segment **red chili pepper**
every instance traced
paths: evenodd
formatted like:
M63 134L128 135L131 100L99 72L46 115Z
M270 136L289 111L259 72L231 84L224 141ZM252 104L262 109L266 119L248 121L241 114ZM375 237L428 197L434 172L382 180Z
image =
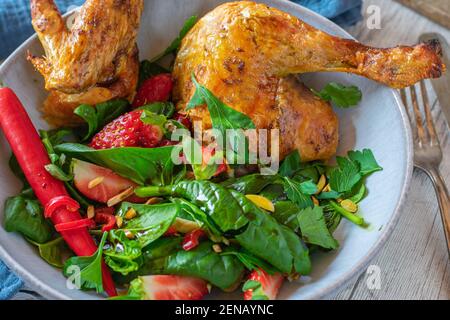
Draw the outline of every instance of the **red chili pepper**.
M148 79L143 82L141 86L138 90L135 98L132 105L135 108L152 103L157 102L161 102L166 101L169 99L173 86L173 82L172 78L170 74L159 74Z
M54 199L61 196L69 197L64 185L62 182L52 177L45 169L45 165L50 163L48 155L42 143L38 134L24 108L19 100L12 90L8 88L0 88L0 125L30 185L44 208ZM77 228L65 231L60 231L62 236L74 253L80 256L89 256L95 253L97 246L86 228ZM52 222L56 225L82 220L78 211L69 211L66 206L58 206L51 215ZM102 263L102 271L103 285L106 292L109 296L116 296L117 294L113 281L106 264Z
M176 228L172 226L170 226L166 232L165 231L164 236L168 237L170 236L174 236L178 234L178 232Z
M114 215L106 210L101 209L97 211L95 215L95 219L94 219L96 223L103 224L102 228L102 232L106 232L112 230L116 225L116 219Z
M201 238L207 235L206 234L202 229L196 229L186 234L183 239L182 244L182 248L186 251L188 251L198 246L200 238Z

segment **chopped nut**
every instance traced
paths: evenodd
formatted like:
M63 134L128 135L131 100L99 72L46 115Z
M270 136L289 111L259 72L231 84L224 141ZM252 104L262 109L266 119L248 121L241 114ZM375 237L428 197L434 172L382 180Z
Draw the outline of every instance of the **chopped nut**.
M95 214L95 209L93 205L89 205L87 209L87 218L91 219L94 218Z
M245 196L257 206L268 211L272 212L276 211L275 210L273 203L268 199L262 196L258 195L250 194L248 194Z
M130 187L125 190L117 195L113 197L107 201L107 206L110 207L111 207L121 202L130 196L134 193L134 188L132 187Z
M157 204L161 202L163 200L160 198L156 197L152 197L148 199L145 204L148 205Z
M100 177L97 177L92 180L88 183L88 189L91 189L97 186L103 182L104 181L104 177L102 176L98 176Z
M331 190L330 184L327 184L322 190L322 192L330 192Z
M129 239L134 239L135 236L134 233L128 230L125 230L125 236Z
M207 287L208 293L210 293L212 289L212 285L209 283L207 283Z
M335 200L339 203L341 203L343 199L342 198L338 198Z
M222 249L220 245L219 244L215 244L212 246L213 250L217 253L221 253L222 251Z
M320 205L318 199L316 197L312 196L311 197L311 198L315 206L319 206Z
M118 228L122 228L121 227L123 224L123 218L121 216L117 216L115 217L116 219L116 224Z
M324 188L326 184L326 179L325 175L322 174L317 184L317 190L316 194L319 194Z
M126 218L124 219L130 220L134 218L134 216L135 218L137 214L135 210L136 209L130 208L126 213L124 217Z
M228 246L230 245L230 242L227 238L223 237L222 240L223 243Z
M348 199L347 199L340 202L341 207L348 211L352 213L356 213L358 210L358 205L356 204L352 201Z

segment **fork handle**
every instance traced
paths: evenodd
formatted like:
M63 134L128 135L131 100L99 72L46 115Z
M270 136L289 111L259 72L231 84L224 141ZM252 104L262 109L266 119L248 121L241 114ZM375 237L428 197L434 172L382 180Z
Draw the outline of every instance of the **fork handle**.
M433 182L434 187L437 195L442 220L447 244L448 252L450 256L450 204L449 202L450 200L448 191L444 181L440 173L437 169L431 169L428 173Z

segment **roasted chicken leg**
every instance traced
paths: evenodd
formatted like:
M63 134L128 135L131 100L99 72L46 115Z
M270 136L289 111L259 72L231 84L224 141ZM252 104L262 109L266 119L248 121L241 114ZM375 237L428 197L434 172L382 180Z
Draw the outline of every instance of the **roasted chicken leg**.
M250 116L258 128L279 128L281 133L280 157L283 157L292 150L299 149L303 161L329 158L336 152L338 138L338 121L329 104L316 97L291 75L304 73L323 71L348 72L361 75L395 88L402 88L413 84L422 79L439 77L445 69L439 56L439 46L436 42L409 47L405 46L387 49L378 49L365 46L355 41L334 37L314 28L295 17L266 5L243 1L223 4L202 18L193 28L184 39L176 59L173 74L176 82L174 94L178 109L184 109L195 91L190 78L193 72L198 80L229 106ZM211 128L211 123L207 109L203 106L188 111L192 118L202 120L205 129Z
M136 38L143 9L143 0L87 0L80 10L71 27L67 26L60 14L53 0L31 0L32 23L45 50L45 57L28 56L35 67L45 78L45 88L50 91L49 97L44 104L44 116L52 123L56 125L66 125L75 124L77 119L73 114L73 109L83 103L95 104L115 98L131 98L134 93L137 82L139 65Z

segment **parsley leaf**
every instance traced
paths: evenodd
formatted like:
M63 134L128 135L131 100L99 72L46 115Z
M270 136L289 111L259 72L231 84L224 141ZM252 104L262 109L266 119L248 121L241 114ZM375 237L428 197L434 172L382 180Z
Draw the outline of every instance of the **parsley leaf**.
M359 182L362 177L360 173L360 169L358 164L354 162L347 158L341 157L336 158L339 166L333 169L330 174L330 179L329 181L331 189L341 193L350 191L353 187L355 185Z
M313 207L313 203L311 197L302 191L306 191L303 189L309 189L304 187L302 189L302 184L298 182L287 177L284 177L283 183L284 189L285 192L288 198L288 199L297 204L297 206L301 209L303 209L309 207Z
M315 208L308 208L304 209L297 215L297 219L300 229L304 241L308 243L317 245L327 249L336 249L339 244L333 237L327 227L324 217L322 208L318 206L313 207Z
M315 90L312 90L315 95L326 101L332 101L337 107L346 108L357 105L361 101L362 97L362 92L358 87L354 86L346 86L333 82L328 84L319 92Z
M348 157L353 161L359 163L361 175L365 176L371 173L382 170L382 168L377 162L371 150L369 149L365 149L361 151L351 151L348 153Z
M291 176L297 171L301 168L301 160L300 155L298 150L293 151L293 152L286 156L282 164L281 165L279 170L279 174L283 176Z
M73 276L79 278L81 289L95 289L99 293L104 291L103 287L102 278L102 259L103 247L105 243L108 233L104 232L102 237L100 243L96 252L91 256L75 256L68 259L65 263L63 272L66 277ZM71 269L78 266L79 274L74 274L77 270Z

